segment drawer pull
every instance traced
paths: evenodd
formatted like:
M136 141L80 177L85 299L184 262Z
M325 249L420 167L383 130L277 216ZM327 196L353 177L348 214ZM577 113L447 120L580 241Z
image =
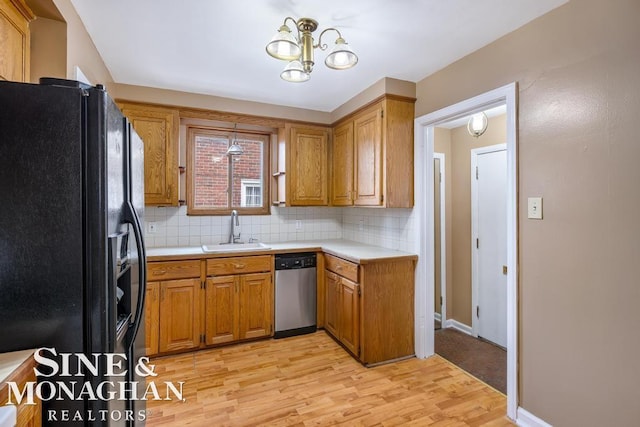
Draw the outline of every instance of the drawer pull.
M167 271L165 270L154 270L153 273L153 275L163 275L167 273Z
M342 269L342 265L338 265L334 268L336 268L336 270L341 270Z
M234 268L239 269L244 269L246 266L246 264L233 264Z

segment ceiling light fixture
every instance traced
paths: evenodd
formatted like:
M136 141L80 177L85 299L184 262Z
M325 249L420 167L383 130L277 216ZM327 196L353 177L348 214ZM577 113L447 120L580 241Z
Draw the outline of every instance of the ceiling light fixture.
M322 44L322 36L328 31L334 30L338 35L335 44L325 59L325 65L330 68L338 70L348 69L356 65L358 57L342 37L340 31L333 27L323 30L318 38L318 43L314 44L312 33L318 28L318 22L309 18L302 18L297 21L293 18L287 17L277 33L266 46L266 50L269 55L277 59L290 61L281 74L281 78L290 82L301 82L308 81L314 65L314 49L319 48L324 51L328 48L327 44ZM297 38L291 33L291 29L287 25L288 20L293 22L298 31Z
M235 156L242 155L244 151L242 147L237 143L237 124L235 124L234 127L234 135L232 140L232 144L229 146L227 152L226 150L226 155L229 156Z
M467 125L467 129L470 135L477 138L483 134L486 130L488 126L488 118L484 112L479 112L481 113L474 114L469 120Z

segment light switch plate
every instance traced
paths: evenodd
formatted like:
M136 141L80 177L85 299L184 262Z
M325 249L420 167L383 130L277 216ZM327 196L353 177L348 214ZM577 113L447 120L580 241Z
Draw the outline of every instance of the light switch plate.
M528 197L528 219L543 219L543 212L542 197Z

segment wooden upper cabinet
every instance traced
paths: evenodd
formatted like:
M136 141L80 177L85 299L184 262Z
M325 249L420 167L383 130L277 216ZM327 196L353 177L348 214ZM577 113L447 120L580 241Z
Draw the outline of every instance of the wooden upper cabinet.
M27 5L21 0L0 0L0 80L26 82L30 82L30 38L29 23L35 17Z
M381 99L340 121L334 129L334 138L331 157L332 173L331 179L332 201L334 205L378 206L400 208L408 208L413 206L414 193L413 172L414 165L413 140L414 100L386 95ZM351 185L352 195L348 198L348 192ZM347 152L352 147L351 158ZM348 131L352 125L352 132Z
M329 129L320 127L294 127L287 125L286 130L289 136L287 147L287 203L292 206L317 206L328 205L328 184L329 178L328 169Z
M384 153L382 149L382 105L379 104L356 118L353 123L354 131L354 155L355 191L354 204L362 206L375 206L382 205L382 165Z
M145 198L145 205L178 206L179 180L178 156L179 144L179 111L174 109L140 104L122 103L118 103L124 114L132 124L135 130L144 142Z
M333 134L331 157L331 171L333 178L331 181L331 201L333 206L348 206L353 204L353 179L354 151L353 146L354 142L353 131L354 127L352 122L348 122L336 128Z

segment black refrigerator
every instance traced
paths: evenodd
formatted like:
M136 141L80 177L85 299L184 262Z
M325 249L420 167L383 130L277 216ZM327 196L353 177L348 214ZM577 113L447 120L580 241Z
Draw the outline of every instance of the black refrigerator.
M43 78L36 84L0 81L0 352L37 348L54 348L57 353L73 353L71 371L79 353L101 365L99 370L83 369L72 377L63 373L38 379L53 384L89 383L96 387L103 382L128 382L143 393L146 381L134 369L139 357L144 355L144 297L146 268L142 218L144 206L143 143L102 86L91 86L73 81ZM127 393L125 400L92 398L75 390L81 397L43 400L43 426L137 426L144 425L144 401L135 399L134 393ZM108 378L104 357L105 353L127 355L120 371ZM42 351L49 359L56 360L51 353Z

